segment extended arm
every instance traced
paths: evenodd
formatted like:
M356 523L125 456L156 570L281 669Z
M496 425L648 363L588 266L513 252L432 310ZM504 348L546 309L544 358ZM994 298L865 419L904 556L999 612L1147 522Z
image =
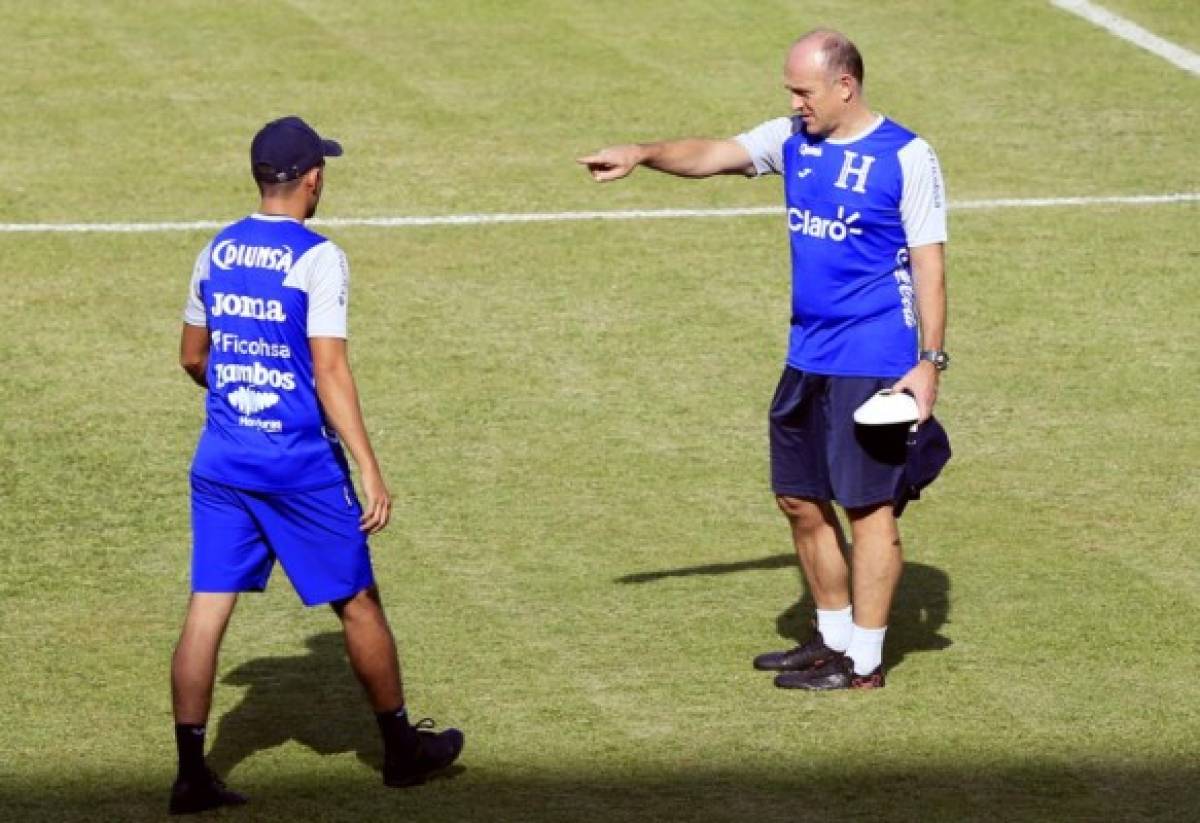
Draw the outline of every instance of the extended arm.
M920 348L925 349L943 349L946 321L945 261L944 243L935 243L909 249L920 328ZM922 422L931 415L937 398L940 373L931 362L922 360L894 386L896 390L909 389L917 400Z
M607 182L625 177L640 165L681 177L700 178L721 174L751 174L755 169L749 152L737 141L729 139L712 139L688 138L679 140L621 145L602 149L590 155L577 159L578 163L586 166L596 182Z
M198 326L185 323L182 328L180 346L180 365L197 384L202 387L207 387L206 374L210 342L209 333L206 326Z
M366 499L361 525L362 530L374 535L387 525L390 516L391 499L367 434L355 382L349 365L347 343L345 339L333 337L315 337L310 339L317 393L326 418L343 443L347 446L360 471L363 489Z

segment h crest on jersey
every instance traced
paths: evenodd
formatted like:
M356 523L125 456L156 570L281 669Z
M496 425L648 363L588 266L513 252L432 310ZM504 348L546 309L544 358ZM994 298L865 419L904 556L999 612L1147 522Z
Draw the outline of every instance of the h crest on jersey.
M834 185L841 189L848 189L860 194L866 193L866 184L868 175L875 160L874 156L859 154L849 150L844 150L843 164L837 180ZM850 178L854 179L853 185L849 186Z

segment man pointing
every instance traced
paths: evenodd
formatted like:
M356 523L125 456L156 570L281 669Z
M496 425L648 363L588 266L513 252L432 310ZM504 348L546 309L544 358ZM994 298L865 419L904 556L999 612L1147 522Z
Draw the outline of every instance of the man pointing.
M945 317L944 244L947 238L944 188L935 152L922 138L869 108L864 93L864 68L859 50L840 32L820 28L799 38L788 51L783 73L794 116L772 119L732 139L686 139L608 147L579 160L600 183L624 178L640 165L682 177L777 174L783 176L792 264L792 313L787 362L770 409L771 481L779 507L788 519L799 562L816 605L816 628L807 642L790 650L759 655L755 668L777 671L776 686L814 690L883 687L882 649L890 608L902 569L902 552L894 505L905 482L906 427L855 426L853 410L881 389L910 392L916 399L922 423L932 416L940 376L950 361L943 348ZM852 560L834 507L836 501L844 510L852 531Z

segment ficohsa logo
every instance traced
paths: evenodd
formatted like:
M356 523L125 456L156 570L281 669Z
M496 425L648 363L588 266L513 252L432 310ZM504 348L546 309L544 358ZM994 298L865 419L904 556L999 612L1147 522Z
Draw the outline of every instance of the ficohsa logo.
M225 239L214 246L210 256L212 264L223 270L229 270L235 265L247 268L256 268L280 271L286 273L290 272L293 261L293 254L290 247L249 246L240 244L232 239Z
M864 230L853 226L861 217L859 211L847 216L843 206L838 206L836 219L822 218L806 209L789 208L787 214L789 230L812 238L827 239L837 242L842 242L850 235L860 235Z

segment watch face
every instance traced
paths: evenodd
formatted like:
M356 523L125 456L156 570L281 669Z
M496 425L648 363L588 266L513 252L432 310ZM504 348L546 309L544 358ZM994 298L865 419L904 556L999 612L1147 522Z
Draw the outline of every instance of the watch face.
M950 357L945 351L939 350L923 350L920 355L921 359L928 360L940 371L946 369L950 361Z

